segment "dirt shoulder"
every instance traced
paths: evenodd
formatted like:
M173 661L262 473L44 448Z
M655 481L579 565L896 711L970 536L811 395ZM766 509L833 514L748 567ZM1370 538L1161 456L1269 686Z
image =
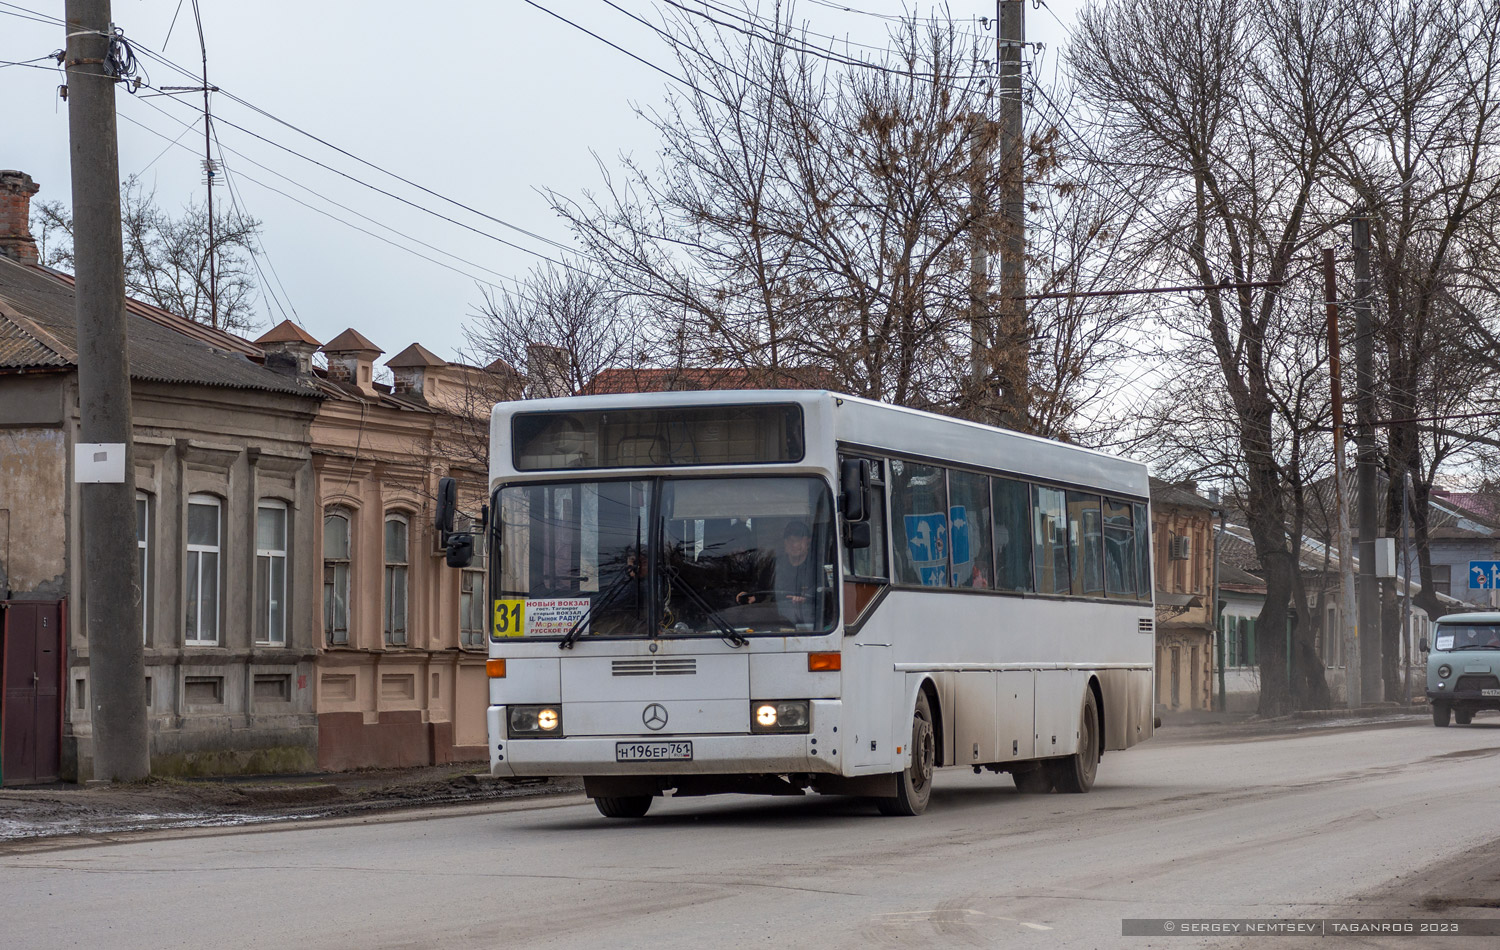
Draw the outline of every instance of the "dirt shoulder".
M572 779L510 781L491 778L481 763L405 769L368 770L295 776L184 780L152 779L141 783L90 786L60 785L0 789L0 848L7 842L85 834L102 834L142 830L245 825L262 822L341 817L375 811L473 803L580 792L582 782Z

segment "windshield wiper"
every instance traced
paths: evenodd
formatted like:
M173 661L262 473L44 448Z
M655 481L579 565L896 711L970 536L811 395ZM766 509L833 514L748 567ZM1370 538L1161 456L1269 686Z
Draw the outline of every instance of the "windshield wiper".
M749 641L733 629L718 609L714 608L695 588L685 580L679 570L663 560L662 568L674 582L678 584L691 601L703 611L708 619L719 628L721 638L734 647L742 647Z
M596 598L590 604L574 623L559 644L559 649L571 649L594 611L607 605L615 599L629 581L635 580L633 567L629 567Z

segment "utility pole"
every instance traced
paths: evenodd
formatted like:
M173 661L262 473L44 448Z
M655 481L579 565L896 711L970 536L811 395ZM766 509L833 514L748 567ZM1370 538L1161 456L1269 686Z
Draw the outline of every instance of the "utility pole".
M992 351L989 307L988 250L990 217L985 185L990 158L989 154L993 135L987 114L976 112L971 117L970 163L973 170L970 177L969 213L972 220L970 248L970 318L971 340L969 387L972 417L975 421L994 424L994 407L987 380L990 373L989 362Z
M205 144L204 168L205 172L208 246L207 251L210 284L209 293L211 313L211 327L219 330L217 303L215 225L213 202L213 189L216 173L216 166L212 157L212 138L210 101L209 97L211 88L208 81L206 47L198 2L194 0L193 5L202 58L202 79L204 110Z
M997 55L1001 121L1000 136L1001 187L1000 236L1002 241L996 370L1000 389L999 425L1026 432L1030 427L1029 361L1031 337L1025 294L1025 198L1024 194L1025 146L1022 101L1023 50L1025 42L1024 17L1025 0L997 0Z
M1356 210L1352 223L1355 276L1356 356L1357 484L1359 527L1359 676L1362 682L1361 696L1364 701L1379 701L1382 697L1379 589L1375 574L1377 463L1375 436L1375 407L1371 302L1371 279L1369 233L1370 221L1365 208Z
M104 69L112 38L109 0L67 0L65 44L74 240L80 430L78 440L82 453L94 453L87 461L113 460L118 474L80 485L83 611L88 643L94 777L117 781L135 781L150 773L142 632L135 594L137 586L136 528L131 437L131 394L127 355L114 78Z
M1352 552L1352 532L1346 495L1346 476L1347 470L1341 372L1341 347L1339 333L1336 276L1333 248L1324 248L1322 257L1324 273L1335 466L1335 504L1338 521L1339 562L1341 585L1339 634L1344 646L1346 703L1351 709L1361 706L1362 694L1359 671L1358 620Z

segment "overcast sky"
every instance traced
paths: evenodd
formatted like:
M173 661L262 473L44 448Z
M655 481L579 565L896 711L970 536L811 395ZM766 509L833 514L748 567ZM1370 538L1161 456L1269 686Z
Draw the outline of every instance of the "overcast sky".
M262 220L266 272L281 306L262 295L259 308L266 327L290 315L322 342L352 325L391 355L418 341L445 359L459 358L463 327L482 298L478 280L502 285L540 260L501 241L557 256L557 249L490 219L498 219L552 241L572 243L540 192L548 187L575 196L601 181L596 158L613 169L621 152L650 157L657 141L631 105L659 102L671 79L522 0L411 3L320 0L200 0L210 83L351 154L342 154L221 94L213 98L215 125L233 191L215 187L215 204L233 196L245 213ZM200 96L134 96L118 93L121 177L138 173L168 209L203 197L202 132ZM57 70L0 66L0 167L27 171L42 187L37 199L69 201L67 115L56 93L62 78ZM113 21L134 41L195 73L202 67L191 0L113 0ZM0 1L0 62L30 61L62 46L63 0ZM539 4L662 68L676 69L662 39L601 0L536 0ZM795 13L814 32L882 46L888 22L877 16L904 10L896 0L856 0L835 4L799 0ZM1037 78L1050 82L1078 0L1050 0L1051 11L1027 3L1027 38L1043 42ZM193 80L143 55L144 68L154 86L189 85ZM660 0L613 0L614 4L650 22L661 22ZM995 16L994 0L948 5L955 20ZM353 155L475 210L471 212L362 164ZM460 223L450 223L351 181L351 176ZM718 7L743 8L742 0L712 0ZM330 172L278 146L324 163Z

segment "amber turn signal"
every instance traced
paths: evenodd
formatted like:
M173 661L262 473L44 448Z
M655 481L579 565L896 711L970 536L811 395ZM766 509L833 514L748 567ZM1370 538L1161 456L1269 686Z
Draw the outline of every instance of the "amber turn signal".
M487 674L489 678L505 678L506 674L506 660L503 658L487 659L486 666Z
M841 653L833 652L815 652L808 654L808 668L809 672L826 671L841 671Z

